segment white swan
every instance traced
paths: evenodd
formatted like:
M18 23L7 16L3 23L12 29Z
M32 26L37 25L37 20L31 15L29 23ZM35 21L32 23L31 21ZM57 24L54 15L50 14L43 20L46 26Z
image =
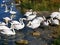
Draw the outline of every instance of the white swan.
M39 27L40 26L40 22L37 21L39 20L32 20L34 21L29 21L29 23L27 25L28 27L34 29Z
M31 20L35 18L37 13L37 12L34 11L32 15L31 13L27 18L27 20Z
M0 22L0 26L5 26L6 24L4 22Z
M3 34L10 36L11 35L15 35L16 34L14 30L12 30L6 26L5 27L5 23L0 23L0 32Z
M5 26L0 27L3 28L8 28L3 30L2 28L1 33L9 36L11 35L15 35L16 34L14 30L12 30Z
M18 12L14 11L13 11L12 7L13 8L13 3L10 4L12 5L10 9L11 18L10 16L11 20L16 16L14 15Z
M13 28L17 30L22 29L23 29L25 25L21 19L20 22L16 21L12 21L11 24L11 28Z
M11 19L8 17L4 17L3 19L5 20L6 24L7 26L8 24L8 23Z
M35 18L33 21L29 21L27 25L27 27L34 29L39 27L41 22L44 21L43 17L39 17Z
M59 12L53 12L50 16L51 18L55 18L58 14L59 16Z
M54 12L49 16L52 18L56 18L60 20L60 12Z
M10 4L12 5L10 9L10 13L13 15L16 14L16 11L13 11L12 6L13 8L13 3Z
M8 12L9 11L7 5L5 3L5 11L3 12Z

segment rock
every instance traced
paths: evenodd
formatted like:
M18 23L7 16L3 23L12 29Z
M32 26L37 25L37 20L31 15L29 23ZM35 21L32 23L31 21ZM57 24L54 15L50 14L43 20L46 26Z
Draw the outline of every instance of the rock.
M28 40L20 40L15 42L18 44L27 45L29 43Z
M38 31L36 31L32 33L32 35L38 37L36 36L40 36L40 32Z

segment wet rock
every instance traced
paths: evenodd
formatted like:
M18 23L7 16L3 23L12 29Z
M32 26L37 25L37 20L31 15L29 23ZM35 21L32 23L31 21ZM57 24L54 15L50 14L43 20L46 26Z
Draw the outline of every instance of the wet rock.
M28 40L20 40L15 42L17 43L15 44L22 45L28 45L29 41L28 43Z
M35 31L31 34L35 37L39 37L41 33L39 31Z

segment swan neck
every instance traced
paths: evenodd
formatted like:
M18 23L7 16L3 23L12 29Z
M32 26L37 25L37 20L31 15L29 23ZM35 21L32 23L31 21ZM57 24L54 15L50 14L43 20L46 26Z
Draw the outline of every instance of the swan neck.
M13 29L14 34L15 32L15 30Z
M10 11L12 11L12 8L10 8Z
M46 20L45 16L43 16L43 19Z

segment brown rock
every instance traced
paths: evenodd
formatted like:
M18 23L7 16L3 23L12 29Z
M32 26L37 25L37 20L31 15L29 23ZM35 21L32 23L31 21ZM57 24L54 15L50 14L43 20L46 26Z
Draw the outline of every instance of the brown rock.
M34 36L40 36L40 32L38 31L36 31L31 34Z
M27 45L29 43L28 40L20 40L15 42L18 44L22 44Z

